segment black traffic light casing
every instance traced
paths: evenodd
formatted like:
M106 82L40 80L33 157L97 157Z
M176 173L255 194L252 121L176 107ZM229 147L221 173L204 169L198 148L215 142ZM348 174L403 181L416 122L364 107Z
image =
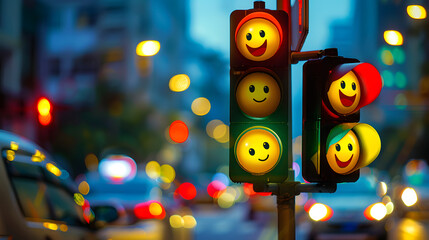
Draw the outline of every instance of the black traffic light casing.
M379 137L375 130L370 125L358 123L360 119L360 108L372 102L378 95L381 89L381 78L378 72L372 65L365 63L360 63L357 59L334 56L328 56L321 59L307 61L303 67L303 120L302 143L302 177L309 182L356 182L359 178L359 168L367 165L378 156L380 144ZM333 106L328 98L328 91L335 81L338 81L338 88L333 91L338 99L338 104L350 97L343 94L342 90L347 91L346 84L351 90L351 85L348 79L355 79L353 90L355 94L348 104L356 109L341 115ZM337 154L341 154L341 147L339 139L343 139L348 131L352 132L358 146L349 143L349 151L347 145L343 146L343 151L347 151L348 156L341 163ZM329 163L327 155L328 149L332 146L337 149L331 151L331 163ZM349 171L340 172L353 163L357 164ZM357 160L353 159L353 155L360 156ZM345 161L349 157L354 160ZM331 167L335 164L336 171ZM373 142L374 148L370 149ZM338 138L333 137L336 133ZM353 73L347 78L349 73ZM360 151L360 155L355 153ZM343 166L339 164L349 164Z
M288 159L292 154L287 150L291 148L291 133L289 126L291 117L290 108L290 48L288 32L288 16L286 12L279 10L266 10L261 2L255 2L255 9L243 10L237 10L232 13L230 19L230 167L230 177L233 182L243 182L256 183L275 182L279 183L287 180L288 170ZM240 145L247 136L250 145ZM268 146L265 136L274 141ZM280 152L273 152L277 147ZM272 31L280 28L279 32Z

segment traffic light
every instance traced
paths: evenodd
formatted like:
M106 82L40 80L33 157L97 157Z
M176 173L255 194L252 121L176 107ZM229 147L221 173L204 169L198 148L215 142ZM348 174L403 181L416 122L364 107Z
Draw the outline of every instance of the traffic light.
M44 126L46 126L50 124L52 120L51 109L52 111L52 105L50 101L47 98L43 97L38 100L37 105L38 119L40 124Z
M256 1L253 9L245 10L237 10L232 13L230 19L230 138L230 179L235 182L263 183L270 182L280 183L287 179L288 171L288 159L292 154L286 150L291 149L291 132L288 125L291 117L290 110L290 48L288 32L288 14L281 10L266 10L264 2Z
M368 124L360 123L360 109L374 101L378 96L382 87L382 82L380 74L371 64L359 62L355 59L333 56L328 56L321 59L307 61L303 67L303 116L302 169L303 178L309 182L356 182L359 177L359 169L370 164L379 155L381 143L377 131Z

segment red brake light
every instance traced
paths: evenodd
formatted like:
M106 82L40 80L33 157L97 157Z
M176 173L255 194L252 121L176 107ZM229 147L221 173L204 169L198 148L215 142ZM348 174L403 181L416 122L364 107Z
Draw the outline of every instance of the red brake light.
M137 218L142 219L162 219L166 216L165 210L161 203L157 201L151 200L153 201L150 201L138 204L134 207L134 213Z

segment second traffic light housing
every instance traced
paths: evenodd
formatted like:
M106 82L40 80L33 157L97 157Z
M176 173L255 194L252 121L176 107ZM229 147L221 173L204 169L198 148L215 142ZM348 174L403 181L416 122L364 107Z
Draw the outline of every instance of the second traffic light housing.
M382 84L381 77L375 67L367 63L362 63L355 59L331 56L318 60L311 60L305 63L303 67L303 131L302 156L303 178L310 182L355 182L359 177L359 169L371 163L379 154L381 143L377 131L368 124L360 123L360 109L375 100L381 91Z

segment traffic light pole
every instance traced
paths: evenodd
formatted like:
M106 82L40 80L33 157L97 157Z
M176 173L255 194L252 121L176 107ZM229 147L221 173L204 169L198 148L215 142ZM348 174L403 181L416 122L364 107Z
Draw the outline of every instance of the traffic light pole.
M254 192L271 192L277 196L278 224L278 240L290 240L295 239L295 196L303 192L322 193L334 193L337 187L336 183L326 184L316 183L318 184L304 184L300 182L293 181L289 181L279 184L272 183L266 184L254 184ZM289 176L294 176L294 172L290 171Z

